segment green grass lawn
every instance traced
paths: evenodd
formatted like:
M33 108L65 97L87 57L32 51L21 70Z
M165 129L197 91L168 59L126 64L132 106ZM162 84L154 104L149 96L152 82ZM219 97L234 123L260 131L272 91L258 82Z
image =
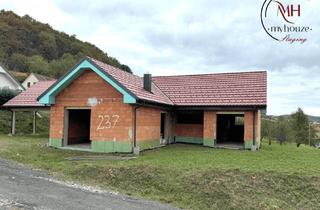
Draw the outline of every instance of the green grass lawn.
M257 152L215 149L192 145L184 145L180 144L172 145L160 149L143 152L138 158L126 161L104 160L91 160L71 161L64 159L67 157L92 155L92 153L70 151L47 148L47 137L10 137L0 134L0 157L15 160L33 167L48 170L58 177L117 191L127 194L169 203L176 206L187 209L320 209L320 150L304 146L298 148L294 145L289 144L281 146L275 143L271 146L262 143L262 149Z

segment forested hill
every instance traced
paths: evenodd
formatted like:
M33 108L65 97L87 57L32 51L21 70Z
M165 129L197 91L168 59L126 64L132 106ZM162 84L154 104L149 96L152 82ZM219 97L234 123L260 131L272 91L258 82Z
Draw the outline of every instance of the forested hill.
M18 16L14 12L1 10L0 13L0 62L6 66L9 70L21 72L33 72L57 78L64 74L66 71L86 55L97 59L126 71L131 72L129 67L120 63L117 59L109 56L97 47L90 43L81 41L73 35L71 36L65 33L53 29L50 25L39 22L27 15L22 17Z
M291 115L278 115L280 116L272 115L267 115L263 116L265 118L263 119L271 120L275 121L278 120L279 117L284 117L282 118L287 119L291 117ZM307 115L308 118L310 122L316 123L320 123L320 117L318 116Z

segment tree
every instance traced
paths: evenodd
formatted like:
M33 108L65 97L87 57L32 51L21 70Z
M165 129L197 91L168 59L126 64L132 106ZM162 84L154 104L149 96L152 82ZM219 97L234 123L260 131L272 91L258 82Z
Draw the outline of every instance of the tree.
M301 108L297 108L299 109L294 113L291 116L291 123L293 134L293 136L298 146L301 144L307 144L308 136L309 138L309 120L307 116L307 114L306 116Z
M41 31L39 34L39 41L40 43L38 48L41 53L46 59L51 60L57 58L58 54L57 46L56 44L56 40L54 34L46 31Z
M0 88L0 106L2 105L18 94L18 92L17 91L6 88Z
M60 59L54 60L51 62L50 63L50 76L52 76L56 78L58 78L60 77L68 71L79 59L77 56L74 56L68 53L65 53Z
M262 139L268 139L269 145L271 145L272 139L276 138L275 137L275 125L276 121L272 119L270 119L266 116L263 116L262 120L261 121L261 135Z
M281 145L286 141L289 139L289 133L290 127L289 129L288 122L289 120L282 116L280 116L277 121L276 124L276 133L277 131L276 137L278 141L279 141Z
M35 72L47 75L59 75L67 69L53 69L59 72L48 72L48 63L62 59L61 63L65 63L69 62L62 58L64 54L68 53L75 57L79 55L85 56L86 55L102 61L106 63L129 72L131 72L129 67L120 63L117 59L111 57L106 53L94 45L80 40L63 32L55 31L50 25L41 23L27 15L21 17L10 11L0 10L0 61L9 66L9 70L16 70L24 72ZM26 58L28 58L28 64L26 68ZM78 58L71 66L77 63ZM68 67L71 65L63 65ZM37 55L38 57L33 57Z
M32 72L47 75L49 71L49 65L47 61L41 56L37 55L34 55L28 59L28 68L30 72Z
M132 72L129 66L122 64L120 66L121 69L127 72L132 73Z
M317 136L317 131L313 123L309 123L309 131L310 145L315 146L318 142L319 144L319 139L317 139L318 135Z
M3 61L6 61L7 57L7 52L6 54L5 50L0 48L0 63L6 63Z
M13 53L9 59L7 60L7 64L9 68L10 69L18 71L24 72L28 70L28 57L22 54L17 53Z

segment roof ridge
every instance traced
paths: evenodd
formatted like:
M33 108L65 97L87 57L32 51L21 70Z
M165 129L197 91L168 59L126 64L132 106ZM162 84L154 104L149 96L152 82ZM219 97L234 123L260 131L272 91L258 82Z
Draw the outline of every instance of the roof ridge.
M156 76L152 76L152 78L157 77L168 77L185 76L200 76L209 75L226 74L235 74L252 73L267 73L267 70L251 70L253 71L248 71L230 72L224 72L214 73L196 74L190 74L172 75L168 75ZM102 61L96 59L89 56L87 56L85 57L91 60L103 63L103 64L111 67L127 74L129 74L139 78L144 78L132 73L125 71L117 67L115 67Z
M143 77L127 72L98 60L90 57L86 57L88 61L93 63L110 75L116 80L130 91L137 96L138 99L164 104L176 105L180 106L189 105L208 105L212 106L223 105L235 105L239 106L250 105L257 105L266 106L266 78L268 71L265 70L253 71L226 72L203 74L179 75L165 76L152 76L152 83L153 89L152 93L144 90L143 85ZM215 86L215 87L210 86L212 83L221 78L225 78L225 82ZM208 78L207 80L198 82L202 78ZM218 90L222 94L215 94ZM208 86L213 91L208 91ZM231 91L225 91L226 88ZM199 93L199 89L204 91L200 92ZM181 78L181 82L177 81ZM178 83L174 85L176 80Z
M187 76L202 76L211 75L228 74L239 74L256 73L267 73L267 70L254 70L252 71L247 71L231 72L227 72L213 73L197 74L189 74L173 75L168 75L156 76L152 76L155 77L170 77Z
M39 80L45 79L48 80L54 80L54 78L44 75L37 73L31 72L31 74L29 76L32 74Z
M96 59L86 56L87 60L88 59L97 65L102 67L103 68L108 68L112 70L114 70L121 73L123 75L131 77L131 79L135 80L139 83L141 84L141 90L147 91L143 89L143 77L136 75L133 73L127 72L121 69L105 63ZM157 86L152 80L152 85L154 85L154 89L155 87L157 91L155 92L148 92L148 94L151 94L156 97L160 97L160 95L163 99L160 100L166 101L168 102L162 102L160 103L169 104L174 104L172 100L164 93L159 86ZM119 82L121 83L120 80ZM139 99L139 96L138 97Z
M108 66L114 69L121 71L122 73L126 73L126 74L135 76L140 78L139 76L134 74L133 72L131 73L126 71L119 68L106 63L102 61L96 59L89 56L86 56L86 58L87 58L94 62L98 62L103 63L103 64Z
M143 77L133 74L135 73L130 73L122 70L118 68L105 63L101 61L100 62L104 63L104 64L116 69L131 75L136 77L137 78L141 79L142 81L140 82L143 82ZM155 82L151 81L154 86L155 84L155 86L162 94L163 95L171 102L172 102L173 105L174 103L171 99L171 98L167 96ZM99 61L98 59L97 61ZM153 92L152 94L154 94Z

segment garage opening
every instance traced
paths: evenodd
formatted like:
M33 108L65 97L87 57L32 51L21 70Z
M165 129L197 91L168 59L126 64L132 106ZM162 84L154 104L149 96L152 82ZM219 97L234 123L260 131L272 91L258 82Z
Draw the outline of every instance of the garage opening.
M91 110L89 109L71 109L67 110L68 114L65 116L68 116L67 136L66 138L67 140L66 145L78 148L90 148L91 144L90 137L90 124Z
M242 147L244 143L244 115L223 114L218 114L217 117L217 144L224 145L229 145L238 146Z

